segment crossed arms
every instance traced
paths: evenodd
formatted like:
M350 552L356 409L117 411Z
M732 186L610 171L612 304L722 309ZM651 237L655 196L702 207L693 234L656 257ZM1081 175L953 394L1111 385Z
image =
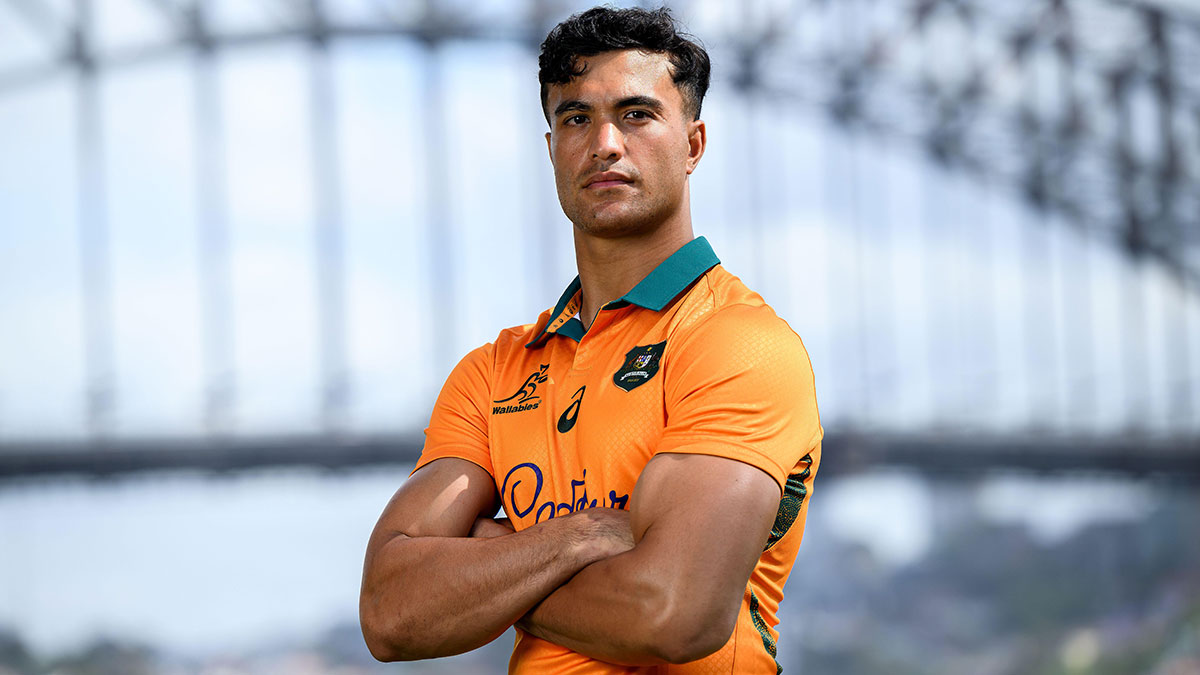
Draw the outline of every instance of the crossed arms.
M630 512L596 507L557 517L513 533L488 518L497 509L495 482L481 466L456 458L437 459L416 472L397 492L383 512L368 542L360 602L360 620L368 647L377 660L390 661L439 657L470 651L493 640L514 624L534 635L593 658L628 666L691 662L719 650L730 638L748 580L770 532L780 500L780 487L767 473L737 460L701 454L663 453L654 457L644 469L632 494Z

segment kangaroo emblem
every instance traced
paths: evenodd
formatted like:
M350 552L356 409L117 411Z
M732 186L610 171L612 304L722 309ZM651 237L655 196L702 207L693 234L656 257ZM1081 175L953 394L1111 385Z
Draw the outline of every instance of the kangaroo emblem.
M509 397L494 401L494 403L506 403L511 401L515 404L521 404L527 402L531 399L536 397L536 393L537 385L544 383L549 379L546 373L548 369L548 364L541 364L539 370L529 376L521 386L518 391Z

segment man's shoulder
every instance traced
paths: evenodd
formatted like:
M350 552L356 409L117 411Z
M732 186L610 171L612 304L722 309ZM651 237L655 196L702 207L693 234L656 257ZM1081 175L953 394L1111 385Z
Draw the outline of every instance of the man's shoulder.
M539 326L544 322L540 321L538 323L524 324L505 328L501 330L494 342L497 353L507 352L518 349L525 349L525 345L529 344L539 333Z
M704 274L690 290L680 300L674 319L673 331L680 337L693 333L727 333L746 336L763 333L794 338L798 341L798 336L788 323L757 293L746 286L742 280L728 271L721 265L717 265Z
M499 356L526 353L526 347L537 338L550 319L551 310L547 309L540 314L535 322L507 327L501 330L493 343L495 352Z
M537 322L512 326L502 329L494 340L479 347L473 351L486 353L487 357L496 362L502 362L510 360L514 355L519 357L526 353L526 346L536 339L549 318L550 310L546 310L538 317Z

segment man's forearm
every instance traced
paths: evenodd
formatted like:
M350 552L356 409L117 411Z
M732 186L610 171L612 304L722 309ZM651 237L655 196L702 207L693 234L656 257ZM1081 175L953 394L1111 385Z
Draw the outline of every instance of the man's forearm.
M626 665L690 662L714 653L728 643L736 625L748 583L774 523L780 497L771 476L753 466L723 457L662 453L650 461L640 476L631 503L630 525L637 546L589 566L541 602L517 624L534 635L594 658Z
M662 620L669 610L666 589L655 571L640 565L635 550L589 565L535 606L517 625L533 635L588 656L620 665L656 665L674 661L674 654L663 640L669 628Z
M594 523L586 516L579 518L557 518L516 534L487 538L411 537L398 534L386 542L367 561L360 610L365 636L373 654L382 660L404 660L439 657L469 651L495 639L529 609L583 567L614 552L593 536Z

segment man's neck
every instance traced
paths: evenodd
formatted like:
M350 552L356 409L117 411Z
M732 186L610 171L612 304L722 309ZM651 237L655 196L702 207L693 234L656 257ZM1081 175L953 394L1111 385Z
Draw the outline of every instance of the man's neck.
M586 331L590 327L602 306L623 296L667 258L694 238L690 222L672 227L660 227L651 233L634 238L606 239L589 236L576 229L574 238L578 270L582 289L582 299L579 317Z

